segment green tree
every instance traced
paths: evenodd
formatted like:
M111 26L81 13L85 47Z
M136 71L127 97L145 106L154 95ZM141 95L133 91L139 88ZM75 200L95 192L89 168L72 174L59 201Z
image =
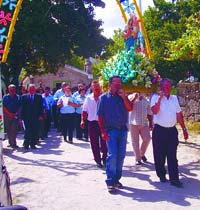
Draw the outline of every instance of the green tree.
M16 24L12 42L10 48L10 54L9 52L7 63L2 64L2 78L7 85L11 82L17 84L19 75L23 67L25 70L26 68L27 74L32 74L48 72L55 72L60 65L62 65L72 58L73 55L87 57L95 55L95 53L100 53L107 40L106 38L102 36L100 27L102 22L94 19L94 7L99 6L104 7L104 3L100 0L59 0L55 1L51 0L28 0L23 2L22 7Z
M111 42L105 47L105 52L104 56L105 58L108 57L114 56L117 52L123 50L125 45L124 44L124 40L122 36L122 30L120 29L116 30L114 30L114 34L112 38L113 39L109 41Z
M145 25L150 43L153 55L157 70L158 70L162 77L169 77L177 81L181 79L185 74L185 70L192 67L196 69L196 62L187 60L181 61L182 60L176 61L169 61L167 58L168 53L167 52L168 48L167 45L170 41L174 41L180 38L186 30L186 21L189 16L200 10L199 0L186 0L188 1L183 0L168 2L164 0L154 0L155 7L149 7L145 12L143 17L144 19Z
M172 41L167 44L168 50L167 52L170 60L180 60L185 61L183 60L188 60L188 61L193 59L198 60L200 61L200 10L199 12L189 17L186 26L186 32L182 34L182 36L178 39L174 41Z
M188 68L187 70L192 70L195 77L200 78L200 69L199 65L200 61L200 10L199 12L189 17L186 26L186 32L182 34L182 36L178 39L174 41L169 42L167 45L168 49L166 53L168 56L169 61L173 61L174 62L178 61L183 63L187 62L191 64Z

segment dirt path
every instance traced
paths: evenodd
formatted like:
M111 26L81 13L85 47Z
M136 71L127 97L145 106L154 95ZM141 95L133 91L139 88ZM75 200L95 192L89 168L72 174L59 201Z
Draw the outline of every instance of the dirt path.
M48 139L41 143L38 149L23 153L23 149L12 150L6 147L8 141L3 141L4 147L4 155L6 163L11 179L11 189L15 204L20 204L26 206L30 210L112 210L129 210L133 209L142 210L146 209L151 210L178 210L180 209L195 210L199 209L200 203L200 135L192 135L187 144L183 140L180 134L180 142L178 152L178 156L181 181L185 184L183 189L178 189L172 186L168 183L160 183L156 175L154 170L151 144L149 148L147 155L149 162L142 166L134 166L134 158L129 135L127 149L127 155L125 160L123 177L121 180L125 187L123 190L119 190L115 195L111 195L107 191L105 183L105 171L96 168L92 156L89 143L75 139L73 145L63 142L61 137L52 129ZM22 146L23 136L21 133L18 137L19 146Z

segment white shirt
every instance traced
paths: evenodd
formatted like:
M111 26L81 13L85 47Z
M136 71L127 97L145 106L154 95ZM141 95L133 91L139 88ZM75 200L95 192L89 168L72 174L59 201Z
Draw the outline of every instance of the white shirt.
M177 113L181 112L181 108L178 101L177 96L173 95L170 95L169 99L166 99L168 98L164 96L161 100L160 107L160 109L158 113L153 115L153 120L154 124L157 124L164 127L171 127L175 126L177 121L176 114ZM153 107L156 103L158 100L159 96L156 94L154 94L151 99L151 107Z
M194 76L190 76L189 79L190 82L194 82L195 78L194 80Z
M195 80L194 76L190 75L192 76L190 76L184 81L189 82L194 82Z
M74 97L72 96L68 96L65 95L61 96L58 100L57 104L60 104L61 100L63 102L63 106L61 106L60 111L61 114L64 114L75 113L75 108L73 106L69 105L68 106L69 101L73 103L76 103L76 101Z
M97 110L97 102L94 98L94 94L92 93L87 96L83 105L83 111L87 112L88 115L87 120L90 121L98 121Z

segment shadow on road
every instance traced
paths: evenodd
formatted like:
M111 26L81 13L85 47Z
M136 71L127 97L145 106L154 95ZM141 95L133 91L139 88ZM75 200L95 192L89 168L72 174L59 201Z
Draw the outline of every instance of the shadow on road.
M150 185L154 186L155 190L143 189L139 189L127 186L125 186L123 190L117 191L118 195L129 197L140 202L156 202L165 201L173 203L180 206L190 206L193 204L188 201L188 198L193 199L200 199L200 179L196 178L200 171L200 165L198 161L196 162L191 162L187 164L180 166L179 168L181 180L184 184L184 188L176 188L171 186L169 182L165 183L156 182L151 180L151 176L149 172L155 172L153 163L145 164L142 166L127 166L124 168L123 175L125 177L132 177L144 181L149 182Z

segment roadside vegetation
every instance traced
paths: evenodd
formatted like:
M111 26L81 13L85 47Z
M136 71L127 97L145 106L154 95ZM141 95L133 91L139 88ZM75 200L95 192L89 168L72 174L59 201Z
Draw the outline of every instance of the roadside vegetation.
M195 133L200 134L200 122L185 122L186 126L189 131L190 132L194 132Z

